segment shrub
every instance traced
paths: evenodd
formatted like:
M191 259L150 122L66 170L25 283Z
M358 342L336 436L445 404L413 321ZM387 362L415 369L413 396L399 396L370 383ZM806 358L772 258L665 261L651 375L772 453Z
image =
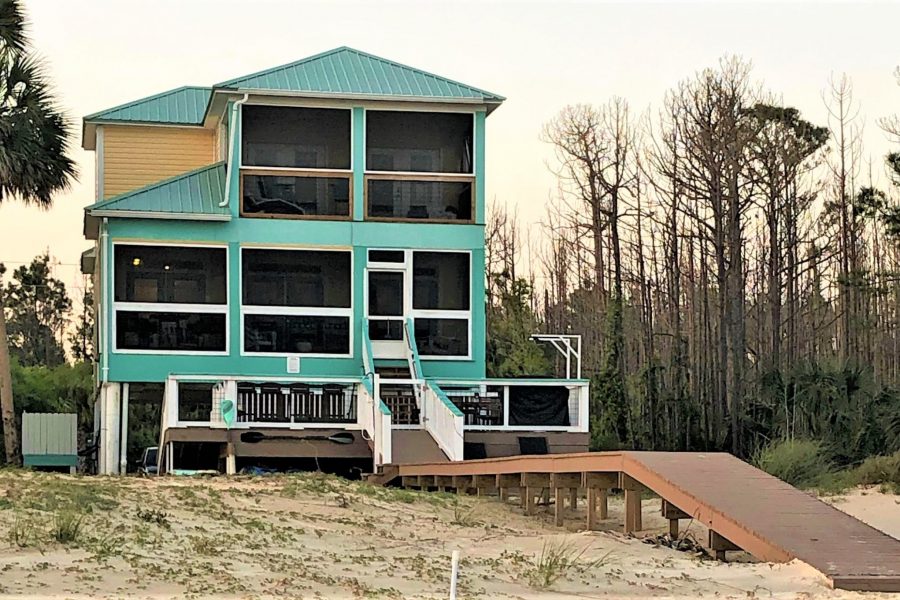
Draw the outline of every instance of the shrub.
M73 543L78 540L82 522L84 515L75 512L66 510L56 514L53 527L51 533L52 538L57 542L63 544Z
M900 451L888 456L875 456L867 458L857 467L851 471L851 478L856 485L883 485L897 493L900 493Z
M782 440L771 443L757 452L753 459L755 465L770 474L792 485L803 488L813 487L820 483L831 471L832 466L823 449L821 442L813 440Z
M529 585L534 588L544 589L550 587L561 578L565 577L571 570L583 571L603 565L611 555L611 551L594 561L582 561L582 557L588 551L589 545L579 550L572 542L564 541L555 542L551 540L544 542L540 555L534 558L526 572Z

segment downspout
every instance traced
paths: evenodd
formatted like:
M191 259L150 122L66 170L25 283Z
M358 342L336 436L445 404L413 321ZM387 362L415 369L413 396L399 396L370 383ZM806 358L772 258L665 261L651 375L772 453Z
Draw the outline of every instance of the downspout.
M227 164L228 174L228 188L225 193L223 201L219 205L219 207L225 207L229 205L230 193L230 185L234 164L234 147L236 132L236 124L239 107L243 105L249 98L249 93L245 93L242 99L234 102L231 107L231 115L229 121L229 140Z
M109 345L109 289L112 284L110 277L111 272L109 267L110 255L108 244L108 220L105 216L101 224L100 245L101 257L100 255L101 267L103 269L102 286L102 294L101 303L102 307L101 320L101 325L102 335L98 337L101 345L101 371L100 376L101 384L108 383Z

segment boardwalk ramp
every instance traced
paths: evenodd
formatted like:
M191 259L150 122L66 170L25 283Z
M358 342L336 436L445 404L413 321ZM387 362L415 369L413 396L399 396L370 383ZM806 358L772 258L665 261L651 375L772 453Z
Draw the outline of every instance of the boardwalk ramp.
M661 496L670 520L694 519L706 525L724 549L740 548L762 561L783 562L799 558L825 575L832 586L839 589L900 592L900 541L726 453L679 453L626 451L513 457L472 461L396 465L397 473L405 483L416 481L423 488L432 476L439 485L500 488L501 498L508 497L509 489L517 488L525 506L541 486L588 489L588 524L592 519L598 488L604 503L607 489L626 489L626 528L640 529L640 485ZM563 495L557 490L557 507L561 507ZM629 506L639 514L629 516Z

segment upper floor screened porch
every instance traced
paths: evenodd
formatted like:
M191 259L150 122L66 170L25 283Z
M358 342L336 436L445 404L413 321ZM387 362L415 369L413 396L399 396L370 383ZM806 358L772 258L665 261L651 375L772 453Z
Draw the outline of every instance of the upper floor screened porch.
M97 150L97 205L88 208L88 216L120 216L140 212L142 218L187 218L214 215L218 217L484 224L484 145L486 116L503 102L503 97L424 71L348 48L338 49L205 88L181 88L87 116L84 122L84 149ZM134 202L111 202L140 189L138 183L154 185L168 177L188 174L177 165L210 166L222 165L221 191L215 203L135 211Z

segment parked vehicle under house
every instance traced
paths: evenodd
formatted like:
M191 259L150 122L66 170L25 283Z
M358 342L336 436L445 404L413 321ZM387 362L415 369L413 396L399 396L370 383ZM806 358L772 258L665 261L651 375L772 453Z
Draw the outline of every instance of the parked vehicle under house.
M83 147L96 152L96 202L86 208L85 235L96 243L83 257L83 268L94 275L98 308L97 416L101 473L125 470L131 403L159 403L159 470L217 467L230 472L256 460L353 460L374 470L384 464L588 449L588 383L583 379L493 380L485 377L485 118L504 101L501 96L348 48L339 48L297 62L205 87L182 87L85 117ZM571 359L581 350L564 335L552 340ZM354 433L354 443L334 444L327 438L340 430ZM255 443L242 442L240 433L261 432Z

